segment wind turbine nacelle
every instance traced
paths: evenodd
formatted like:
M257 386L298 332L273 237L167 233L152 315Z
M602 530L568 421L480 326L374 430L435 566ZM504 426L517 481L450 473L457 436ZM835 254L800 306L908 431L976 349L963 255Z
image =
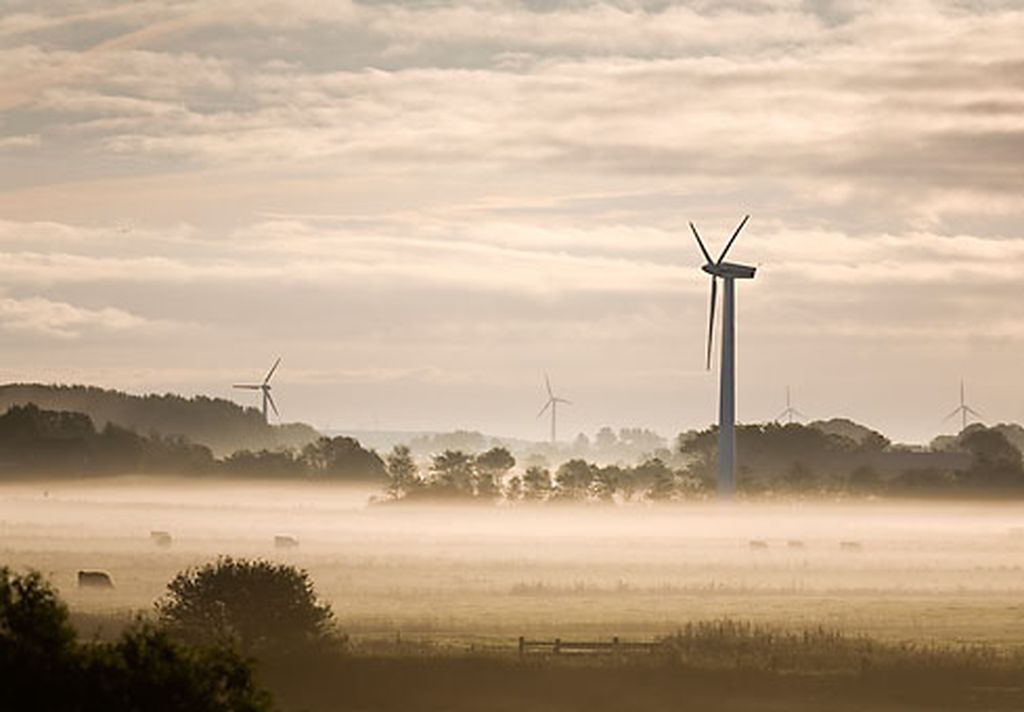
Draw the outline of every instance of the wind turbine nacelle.
M723 262L718 264L710 263L702 266L703 271L714 276L726 279L751 279L755 277L756 268L751 266L727 262Z

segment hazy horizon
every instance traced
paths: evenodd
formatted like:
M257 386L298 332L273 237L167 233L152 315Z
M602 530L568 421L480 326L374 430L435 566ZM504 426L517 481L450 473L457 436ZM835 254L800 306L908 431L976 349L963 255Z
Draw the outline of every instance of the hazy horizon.
M14 2L0 15L0 331L7 345L0 381L84 383L142 392L202 393L257 405L230 385L258 378L282 355L274 393L284 418L333 429L473 430L533 440L545 440L543 374L575 405L559 410L561 439L609 425L649 427L667 436L716 421L717 375L703 370L708 285L686 222L693 219L715 252L745 212L753 217L729 257L760 267L756 279L739 285L738 420L769 421L785 407L785 387L808 418L850 417L899 441L923 443L960 425L941 419L957 405L960 378L966 379L968 401L991 422L1024 421L1019 369L1024 320L1017 305L1024 246L1019 226L1024 138L1024 11L1002 0L933 0L882 6L847 0L527 2L251 2Z

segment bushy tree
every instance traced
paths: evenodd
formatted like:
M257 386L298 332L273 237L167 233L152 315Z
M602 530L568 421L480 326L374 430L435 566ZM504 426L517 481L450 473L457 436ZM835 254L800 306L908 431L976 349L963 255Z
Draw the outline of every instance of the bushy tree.
M332 631L333 613L329 605L318 599L308 572L292 566L265 561L222 557L213 562L179 573L168 585L166 594L156 605L159 621L172 633L186 641L202 643L236 642L244 652L251 653L273 649L279 652L326 639Z
M527 468L523 476L523 499L530 501L543 501L550 495L552 488L552 483L550 471L546 467L536 466L532 466Z
M472 498L475 493L476 467L474 457L460 450L446 450L441 453L433 456L430 470L432 478L430 484L432 494L449 498Z
M339 436L331 438L322 437L303 448L303 458L313 475L334 479L353 481L380 481L386 478L385 463L375 451L364 449L357 439L345 436Z
M580 500L585 499L593 478L593 466L583 460L573 459L564 463L557 469L555 478L557 487L556 496L561 499L574 500Z
M387 478L387 484L386 491L389 498L396 500L401 499L422 485L418 473L418 468L411 454L410 448L404 445L396 445L387 456L385 466Z
M503 481L508 472L515 466L516 460L506 447L497 446L475 457L476 474L476 492L478 497L492 499L501 493Z

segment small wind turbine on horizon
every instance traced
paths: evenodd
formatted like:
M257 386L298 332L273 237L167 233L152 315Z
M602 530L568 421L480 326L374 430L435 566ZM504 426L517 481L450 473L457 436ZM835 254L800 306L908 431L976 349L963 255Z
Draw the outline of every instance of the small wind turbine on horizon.
M279 356L270 369L261 383L249 384L234 384L233 387L237 389L254 390L262 391L262 412L265 422L269 423L268 416L268 404L275 414L280 418L280 415L272 397L270 381L281 361Z
M556 429L557 415L557 407L559 403L568 405L572 404L571 401L558 397L553 392L548 375L545 373L545 383L548 400L537 416L539 418L550 408L551 413L550 434L551 442L553 445L557 443Z
M757 268L748 265L726 262L725 257L750 217L746 215L741 221L717 259L712 258L693 223L689 223L691 229L706 262L701 269L711 276L710 306L707 346L707 367L710 371L717 296L717 280L722 279L724 283L724 293L721 349L718 460L718 495L723 498L729 498L735 493L735 279L753 279Z
M790 387L786 386L786 407L775 419L776 423L783 419L787 419L787 423L790 424L794 422L794 416L798 418L806 418L807 416L797 409L792 406L791 399Z
M960 405L945 417L943 421L947 421L959 414L962 419L962 430L966 429L969 416L973 416L980 421L983 416L968 405L965 400L965 393L964 380L960 380Z

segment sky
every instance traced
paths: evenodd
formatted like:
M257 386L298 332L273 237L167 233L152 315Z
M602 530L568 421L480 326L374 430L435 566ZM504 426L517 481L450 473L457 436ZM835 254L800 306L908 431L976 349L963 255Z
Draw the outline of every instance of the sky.
M87 383L140 392L202 393L256 405L255 396L230 384L260 378L278 355L284 359L273 384L283 418L338 429L444 430L462 428L533 439L545 439L543 374L572 405L560 409L560 435L642 425L669 435L715 421L718 375L703 368L709 283L687 225L692 219L716 253L745 213L752 216L729 258L759 267L755 280L738 283L738 417L743 422L768 421L784 408L787 385L795 406L812 418L848 416L906 442L923 442L954 427L942 418L958 404L961 377L970 403L990 421L1024 421L1022 270L1024 266L1024 6L1012 1L692 0L407 2L0 0L0 381Z

